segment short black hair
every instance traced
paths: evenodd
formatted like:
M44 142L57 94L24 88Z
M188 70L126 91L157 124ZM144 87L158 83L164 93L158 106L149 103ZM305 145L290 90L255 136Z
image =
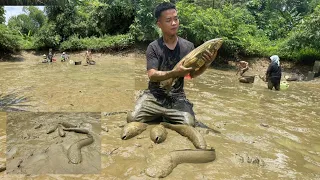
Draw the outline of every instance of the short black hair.
M162 12L169 9L175 9L176 11L176 6L173 4L169 2L164 2L158 5L157 6L155 9L155 18L158 20L161 15Z

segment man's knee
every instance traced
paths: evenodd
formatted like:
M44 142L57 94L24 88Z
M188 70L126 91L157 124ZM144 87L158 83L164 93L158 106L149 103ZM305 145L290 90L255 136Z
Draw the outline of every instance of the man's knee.
M134 122L135 120L134 119L133 112L128 112L127 115L127 123Z
M195 124L195 117L189 113L186 112L184 116L184 124L191 126L193 126L194 128Z

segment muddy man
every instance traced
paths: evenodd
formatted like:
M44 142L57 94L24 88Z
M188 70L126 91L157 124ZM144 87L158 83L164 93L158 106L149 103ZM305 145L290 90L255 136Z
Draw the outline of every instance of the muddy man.
M178 36L179 21L177 11L175 5L171 3L165 2L158 5L155 10L155 15L158 27L161 29L163 36L149 44L146 52L147 66L147 72L149 79L148 88L138 99L134 110L132 113L128 113L127 121L146 122L157 120L173 123L185 124L193 126L195 125L195 117L192 103L187 99L183 89L184 85L184 76L190 73L191 79L203 73L214 59L214 53L207 52L202 56L206 63L199 70L195 71L191 68L185 68L182 64L177 68L173 69L178 62L185 56L194 49L194 44ZM170 90L169 92L160 87L160 82L172 78L178 78L178 79Z
M238 64L238 70L236 74L237 75L240 71L240 76L244 76L243 75L249 68L249 63L245 61L239 61Z

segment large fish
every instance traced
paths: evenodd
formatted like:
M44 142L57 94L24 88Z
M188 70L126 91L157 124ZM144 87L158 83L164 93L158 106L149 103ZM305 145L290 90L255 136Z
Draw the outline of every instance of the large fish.
M182 64L184 67L189 68L191 67L196 71L205 64L205 59L204 61L203 56L204 52L208 51L215 54L213 58L214 60L217 54L217 53L221 46L223 42L223 38L215 38L217 39L212 39L208 41L207 41L195 49L193 50L179 61L173 69L173 70L176 69ZM173 78L160 82L160 87L164 89L168 92L175 83L175 81L179 78Z

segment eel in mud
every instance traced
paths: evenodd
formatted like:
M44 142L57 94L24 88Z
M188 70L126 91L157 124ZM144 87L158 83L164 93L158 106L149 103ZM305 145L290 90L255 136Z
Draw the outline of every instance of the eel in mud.
M64 131L62 126L60 124L58 128L58 133L60 137L65 137L65 133L66 135L65 131Z
M93 136L89 133L87 134L88 138L82 139L72 144L69 148L67 154L69 161L74 164L77 164L82 162L81 148L88 145L92 144L94 141L94 140Z
M159 123L164 126L164 127L175 131L181 135L187 137L193 144L197 149L206 149L207 145L206 146L206 142L203 136L193 127L188 125L180 124L171 124L163 122Z
M89 134L89 131L87 129L79 128L63 128L63 130L68 131L73 131L77 133Z
M167 132L164 126L162 125L157 125L153 127L150 131L150 136L151 140L155 143L160 143L164 141L165 141L165 140L167 136Z
M60 122L59 125L60 123L63 127L68 128L76 128L77 126L73 124L66 122Z
M123 140L126 140L131 138L142 133L145 129L146 130L148 124L139 122L129 122L131 123L127 123L123 128L121 132L121 136L119 137Z
M212 39L208 41L207 41L192 51L184 57L177 63L173 69L173 70L178 68L178 67L182 65L187 68L191 67L196 71L200 68L205 64L205 61L202 56L203 56L204 52L209 51L209 52L214 53L214 55L213 59L215 59L218 51L223 43L223 39L221 38L215 38L217 39ZM160 82L160 87L164 89L168 92L169 92L172 87L175 83L175 81L179 78L173 78Z
M49 134L55 131L58 127L58 125L56 125L48 129L47 134Z
M173 151L167 154L152 162L145 171L146 175L147 175L154 178L163 178L169 175L173 170L176 166L182 163L207 163L215 160L216 156L215 149L204 149L206 150L198 149L187 149L185 150L181 150Z

